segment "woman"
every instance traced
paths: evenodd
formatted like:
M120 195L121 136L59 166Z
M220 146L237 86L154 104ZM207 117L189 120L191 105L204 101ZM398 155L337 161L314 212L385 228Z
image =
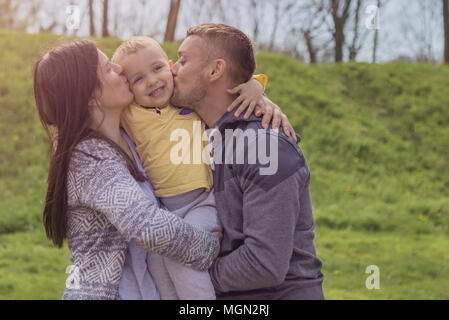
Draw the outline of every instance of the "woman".
M150 275L146 272L145 250L172 258L188 266L201 270L209 268L219 251L219 234L212 234L191 226L178 217L160 208L138 160L125 133L120 130L120 115L122 110L132 102L133 97L120 66L110 63L105 55L90 40L79 40L55 46L36 62L34 68L34 92L39 116L52 144L52 150L43 220L47 236L57 247L62 247L64 239L67 238L73 264L71 278L63 294L63 299L94 299L159 298ZM57 135L52 136L49 127L57 129ZM139 295L132 295L133 290L140 290Z

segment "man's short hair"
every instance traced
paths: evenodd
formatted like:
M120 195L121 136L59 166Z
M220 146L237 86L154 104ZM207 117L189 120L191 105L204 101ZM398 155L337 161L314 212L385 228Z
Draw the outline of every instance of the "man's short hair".
M236 84L244 83L250 80L256 68L253 45L250 39L241 31L231 26L223 24L201 24L196 26L192 27L187 30L187 37L194 35L201 37L208 45L211 49L209 55L213 58L222 58L227 60L227 69L231 79Z
M116 50L112 58L112 62L116 63L128 55L136 53L138 50L143 49L149 46L156 46L162 49L157 41L150 37L146 36L134 36L129 39L123 42Z

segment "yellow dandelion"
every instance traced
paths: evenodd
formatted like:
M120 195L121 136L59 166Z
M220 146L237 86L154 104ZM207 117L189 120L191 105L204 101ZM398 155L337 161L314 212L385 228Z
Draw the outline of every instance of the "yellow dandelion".
M14 134L13 139L14 141L18 141L19 140L19 136L15 135Z
M420 214L419 213L418 218L419 220L423 222L426 222L427 220L427 216Z
M339 275L340 273L340 271L338 270L334 270L333 273L335 275Z
M423 172L421 171L420 172L419 171L417 175L419 176L417 177L423 177Z
M346 190L347 195L348 194L353 195L357 194L357 191L354 189L350 187L349 186Z
M355 157L351 160L353 160L353 162L357 164L360 160L358 157Z

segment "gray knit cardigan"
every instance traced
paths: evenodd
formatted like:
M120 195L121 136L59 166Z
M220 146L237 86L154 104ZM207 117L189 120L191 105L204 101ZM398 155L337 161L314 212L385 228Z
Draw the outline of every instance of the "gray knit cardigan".
M117 299L119 285L122 273L128 242L132 242L142 248L173 259L187 266L200 270L206 270L211 266L218 244L218 239L210 233L194 228L178 217L165 210L161 209L147 197L129 171L123 158L108 142L95 138L91 138L80 143L72 155L68 171L67 192L68 209L67 214L67 235L72 265L71 270L62 299ZM100 158L96 159L88 155Z

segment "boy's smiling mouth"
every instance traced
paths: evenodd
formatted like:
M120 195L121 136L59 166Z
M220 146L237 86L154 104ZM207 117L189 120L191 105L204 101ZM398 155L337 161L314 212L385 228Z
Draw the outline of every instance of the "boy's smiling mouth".
M165 86L161 86L157 88L150 92L148 96L151 97L158 97L162 95L165 91Z

